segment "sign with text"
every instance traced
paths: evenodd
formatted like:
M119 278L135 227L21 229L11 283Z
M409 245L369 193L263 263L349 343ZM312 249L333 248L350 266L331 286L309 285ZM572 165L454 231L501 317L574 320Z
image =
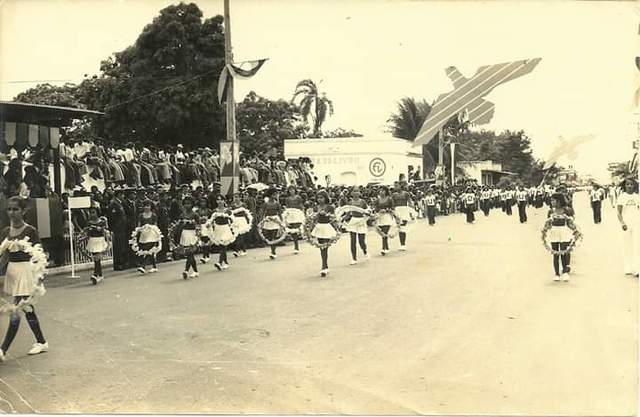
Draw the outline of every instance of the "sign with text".
M81 197L69 197L68 200L69 208L72 209L77 209L90 208L91 206L91 197L89 196L85 196Z

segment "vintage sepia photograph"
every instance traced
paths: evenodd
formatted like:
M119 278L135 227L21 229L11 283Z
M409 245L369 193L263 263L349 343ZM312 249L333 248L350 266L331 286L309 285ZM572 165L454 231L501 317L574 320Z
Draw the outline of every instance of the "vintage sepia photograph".
M0 397L0 413L24 414L411 415L629 416L638 415L640 227L640 4L634 1L424 0L0 0Z

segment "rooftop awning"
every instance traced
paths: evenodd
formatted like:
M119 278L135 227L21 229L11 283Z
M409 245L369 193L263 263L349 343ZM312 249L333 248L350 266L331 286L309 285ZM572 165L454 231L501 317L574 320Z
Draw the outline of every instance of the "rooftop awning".
M53 106L14 102L0 101L0 120L6 122L10 122L34 124L54 127L58 127L70 125L73 119L80 119L84 117L98 117L106 113L90 110Z

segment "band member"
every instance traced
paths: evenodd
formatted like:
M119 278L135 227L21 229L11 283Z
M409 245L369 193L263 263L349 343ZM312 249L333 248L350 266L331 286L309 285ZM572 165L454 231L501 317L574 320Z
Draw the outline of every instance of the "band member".
M551 228L548 234L548 238L552 249L556 251L566 251L574 236L569 226L573 221L568 212L566 200L563 195L558 193L552 196L552 209L549 211L547 223ZM553 254L553 263L555 275L554 278L555 281L569 281L570 261L569 252L562 254ZM561 273L559 261L562 265L562 276Z
M156 255L152 249L156 248L158 253L162 247L162 234L158 226L158 216L152 210L153 202L147 199L142 202L142 211L139 216L137 224L141 229L138 238L139 250L146 252L153 252L141 256L141 263L138 270L141 274L148 273L153 273L157 272ZM152 267L147 271L148 265Z
M39 284L39 279L31 262L31 256L14 242L28 238L29 243L37 246L40 242L38 230L24 222L24 216L27 202L19 197L10 197L7 202L7 209L10 225L4 228L0 233L0 240L4 250L6 241L6 252L0 254L4 256L3 262L8 262L4 284L4 293L13 297L15 306L23 305L27 302L23 309L27 321L35 337L36 342L28 353L32 355L48 351L49 346L43 335L34 307L28 303L29 298ZM0 361L4 361L5 356L17 333L21 320L20 309L16 309L11 315L7 332L0 348Z
M499 188L495 187L491 190L492 208L496 209L501 206L501 191Z
M618 216L624 235L624 271L626 275L633 275L638 277L640 273L640 197L638 193L638 184L635 179L627 178L622 185L623 190L617 198L617 208Z
M481 193L480 200L480 205L483 212L485 216L489 216L489 214L491 206L491 191L486 187L484 187Z
M511 216L512 214L512 208L514 204L515 200L515 194L511 187L508 187L506 192L505 195L505 211L507 215Z
M294 254L299 254L299 239L301 236L301 228L305 221L304 209L305 210L303 199L297 193L295 187L291 186L288 190L288 195L285 201L286 208L284 212L283 217L288 229L293 230L290 234L294 243Z
M424 199L424 203L426 207L426 214L430 226L434 226L435 224L437 198L432 189L428 189L426 195Z
M227 247L235 241L236 237L231 228L233 217L231 212L227 209L225 200L222 195L218 195L216 200L217 206L213 214L210 222L213 227L212 241L219 251L219 261L214 265L220 271L228 269L229 265L227 255Z
M200 236L201 246L203 250L203 256L200 260L202 264L206 264L210 259L210 254L212 242L211 242L213 231L212 225L208 221L214 211L208 207L208 202L206 198L201 198L199 201L199 205L196 211L199 218Z
M593 187L589 194L590 195L591 207L592 207L594 223L597 224L601 223L601 210L602 202L604 199L604 194L602 190L598 184L593 184Z
M282 220L282 207L278 201L275 189L269 189L265 194L266 201L263 206L264 214L265 217L276 216ZM266 221L262 227L265 238L271 241L276 239L280 228L280 225L273 221ZM270 247L271 252L270 255L270 259L275 260L277 257L275 244L271 244Z
M350 217L347 226L347 230L350 234L350 247L352 259L351 265L357 264L357 250L356 239L364 255L365 259L369 259L366 242L367 224L367 219L364 213L357 211L353 211L349 213ZM361 194L359 189L354 189L351 194L351 198L348 202L349 205L361 208L365 210L367 209L367 202L361 198Z
M318 217L317 223L311 232L311 235L317 239L319 244L326 244L339 233L330 223L335 211L334 207L330 203L328 195L323 190L316 195L317 204L315 211ZM328 261L328 247L320 248L322 268L321 273L321 277L325 277L329 274Z
M236 237L234 244L234 250L233 254L235 257L247 255L247 240L252 229L252 220L250 212L244 205L240 194L236 193L232 202L233 224Z
M409 204L411 200L411 196L406 190L406 183L402 183L397 191L393 195L392 199L393 201L395 214L399 217L401 221L399 234L400 246L399 251L406 251L407 224L413 219L411 217Z
M389 190L385 187L381 187L378 198L375 202L375 208L378 213L384 210L387 211L393 210L394 206L393 200L389 194ZM395 223L393 216L388 213L381 213L376 223L383 234L387 235L391 228ZM389 251L388 236L382 236L382 246L381 255L386 255Z
M466 215L466 219L467 223L472 224L475 222L475 214L474 214L476 203L476 198L475 194L469 186L466 191L461 198Z
M180 236L180 246L184 251L186 258L185 268L182 274L183 279L186 280L190 277L194 278L199 276L197 265L194 255L198 247L199 241L196 231L196 228L199 223L199 215L193 211L194 200L189 195L182 200L182 214L181 218L182 224L182 228ZM190 268L192 268L194 272L189 273Z
M101 260L104 253L108 250L109 246L106 239L108 231L107 228L107 219L104 217L98 217L98 213L97 208L93 207L89 209L89 217L88 224L86 231L88 238L86 248L87 251L91 256L94 263L94 268L93 273L90 279L92 284L95 285L103 280L103 274Z
M527 222L527 215L526 210L527 206L528 194L526 190L522 187L518 187L516 195L517 202L518 206L519 218L520 223L524 223Z

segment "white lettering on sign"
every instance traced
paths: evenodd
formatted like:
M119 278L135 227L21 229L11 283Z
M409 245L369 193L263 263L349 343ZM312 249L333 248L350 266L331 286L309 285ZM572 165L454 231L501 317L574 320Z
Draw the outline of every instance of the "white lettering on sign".
M329 156L327 157L318 157L312 158L312 162L316 165L350 165L359 163L359 157L349 157L345 156L343 157L335 156L331 157Z

